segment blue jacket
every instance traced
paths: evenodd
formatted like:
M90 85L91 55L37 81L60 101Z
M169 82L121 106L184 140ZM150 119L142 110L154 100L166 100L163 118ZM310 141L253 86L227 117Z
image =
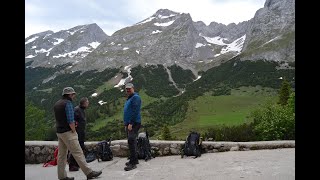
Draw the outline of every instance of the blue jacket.
M141 123L141 116L140 112L141 108L141 99L138 93L135 92L133 95L129 96L124 106L124 124L126 125L136 123Z

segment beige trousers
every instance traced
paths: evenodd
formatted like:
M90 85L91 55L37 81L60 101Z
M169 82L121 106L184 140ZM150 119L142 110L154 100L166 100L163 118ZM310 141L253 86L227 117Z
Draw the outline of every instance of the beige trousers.
M75 131L73 134L71 130L63 133L56 133L58 138L58 149L59 147L58 154L57 167L58 175L58 179L62 179L66 177L67 177L67 173L65 169L66 167L68 149L72 154L74 158L85 175L87 175L92 172L92 170L88 165L78 140L78 135Z

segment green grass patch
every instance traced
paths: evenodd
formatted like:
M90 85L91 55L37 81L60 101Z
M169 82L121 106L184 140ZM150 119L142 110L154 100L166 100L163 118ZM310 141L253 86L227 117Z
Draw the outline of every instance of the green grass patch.
M93 125L91 129L91 130L95 131L105 126L107 123L108 122L116 120L123 120L123 110L124 104L126 100L125 98L121 98L119 108L118 106L118 110L115 115L114 115L110 117L106 115L106 117L104 118L97 119ZM147 105L157 100L158 100L158 98L154 98L147 95L144 90L141 90L138 92L141 98L142 102L142 108ZM142 113L143 123L146 123L147 119L146 120L143 116L143 111Z
M107 123L115 120L120 120L118 119L122 120L123 116L122 111L118 111L115 115L110 117L106 115L106 117L104 118L97 119L94 123L91 129L91 130L96 131L101 128L105 126Z
M203 133L208 129L212 127L223 125L231 126L235 125L239 125L246 122L251 121L247 118L252 111L259 106L270 100L275 102L277 98L276 90L269 88L263 88L258 86L256 87L241 87L237 89L232 89L231 94L232 95L212 96L210 91L201 96L189 102L189 107L187 113L186 119L182 122L175 125L170 128L172 135L180 139L185 139L190 130L194 130Z
M103 92L104 91L106 91L113 88L113 87L110 83L106 82L103 83L103 84L96 89L96 92L99 94Z
M147 95L145 91L146 90L141 90L138 92L141 98L142 103L142 107L140 108L142 108L153 102L158 100L160 98L155 98Z

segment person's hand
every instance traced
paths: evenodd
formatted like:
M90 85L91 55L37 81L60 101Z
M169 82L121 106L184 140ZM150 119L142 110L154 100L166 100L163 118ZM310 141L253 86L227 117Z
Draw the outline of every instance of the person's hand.
M128 126L128 130L131 131L132 129L132 124L129 124Z
M76 120L75 122L75 127L79 126L78 125L78 122Z

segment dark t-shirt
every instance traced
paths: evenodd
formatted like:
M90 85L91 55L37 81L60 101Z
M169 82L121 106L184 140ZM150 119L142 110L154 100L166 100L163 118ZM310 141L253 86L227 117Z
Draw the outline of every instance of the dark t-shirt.
M79 141L85 141L86 122L86 118L84 108L77 106L76 105L74 112L75 110L75 120L78 124L76 128L77 134L78 132L78 137Z

